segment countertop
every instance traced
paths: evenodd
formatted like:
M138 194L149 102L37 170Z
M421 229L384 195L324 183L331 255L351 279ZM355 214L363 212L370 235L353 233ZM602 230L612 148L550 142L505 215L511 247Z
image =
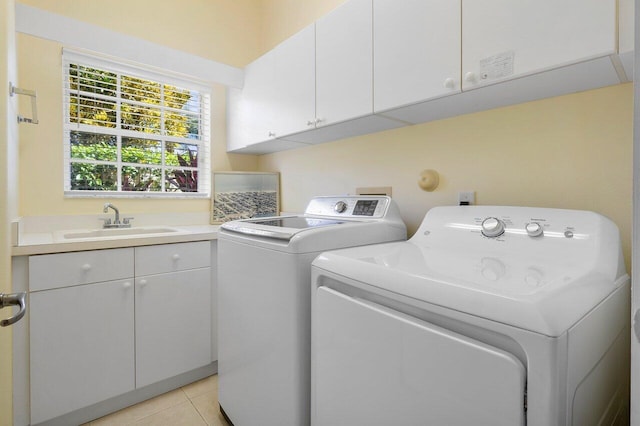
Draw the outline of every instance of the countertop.
M218 238L219 225L182 225L178 226L170 225L163 228L172 228L173 232L113 236L93 238L64 238L64 233L75 233L92 230L90 229L77 229L46 232L32 232L20 233L17 243L12 249L11 256L24 256L53 253L60 253L89 250L96 250L125 247L132 247L162 244L181 243L185 242L214 240Z

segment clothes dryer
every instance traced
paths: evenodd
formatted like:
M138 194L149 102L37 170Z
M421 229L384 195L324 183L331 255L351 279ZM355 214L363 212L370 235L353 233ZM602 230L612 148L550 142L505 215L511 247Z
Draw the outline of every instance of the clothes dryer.
M629 368L629 277L625 270L618 229L609 219L592 212L516 207L461 206L430 209L414 237L406 241L322 253L312 264L312 426L362 425L526 425L530 426L626 424Z

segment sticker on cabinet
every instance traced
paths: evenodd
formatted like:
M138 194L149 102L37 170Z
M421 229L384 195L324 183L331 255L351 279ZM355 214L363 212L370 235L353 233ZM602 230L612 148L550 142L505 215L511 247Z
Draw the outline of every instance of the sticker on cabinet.
M480 78L483 80L497 79L509 76L514 73L514 62L515 52L511 50L485 58L480 60Z

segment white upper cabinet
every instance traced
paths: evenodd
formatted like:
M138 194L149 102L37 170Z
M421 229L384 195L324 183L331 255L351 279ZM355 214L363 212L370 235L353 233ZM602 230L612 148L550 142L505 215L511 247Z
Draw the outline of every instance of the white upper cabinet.
M631 78L633 58L633 0L349 0L245 68L245 87L241 92L230 88L229 99L228 147L230 151L259 154L294 148L483 110L625 82Z
M462 0L462 64L463 90L470 89L583 61L616 53L617 49L616 24L616 0Z
M278 137L304 131L315 127L315 25L310 25L274 48L275 58L275 87L276 91L273 104L273 108L277 115L274 120L273 132Z
M241 120L238 124L243 128L245 145L257 143L275 137L274 125L275 113L273 105L276 94L275 83L275 51L270 51L253 62L245 68L245 80L240 107L241 113Z
M460 56L461 36L461 0L373 0L374 90L374 108L376 112L457 93L461 91L460 78L461 60Z
M250 64L245 69L245 78L243 90L230 88L228 98L228 150L232 151L287 135L304 131L315 126L315 26L311 25L285 41ZM292 143L283 142L285 148Z
M350 0L316 22L316 118L318 127L364 116L373 112L373 79L372 62L373 58L372 23L372 0Z

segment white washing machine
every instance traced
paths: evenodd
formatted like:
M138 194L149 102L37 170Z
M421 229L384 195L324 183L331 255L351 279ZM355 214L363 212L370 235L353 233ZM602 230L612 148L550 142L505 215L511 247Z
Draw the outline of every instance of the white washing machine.
M592 212L518 207L461 206L430 209L416 234L408 241L334 251L321 254L312 266L312 426L364 425L447 425L527 426L628 424L629 340L629 277L625 270L618 229L610 220Z
M311 262L320 253L327 250L393 241L406 240L406 229L396 205L388 196L343 196L339 197L317 197L311 200L303 215L275 217L228 222L221 226L218 241L218 345L219 403L228 420L237 426L302 426L310 423L310 302Z

